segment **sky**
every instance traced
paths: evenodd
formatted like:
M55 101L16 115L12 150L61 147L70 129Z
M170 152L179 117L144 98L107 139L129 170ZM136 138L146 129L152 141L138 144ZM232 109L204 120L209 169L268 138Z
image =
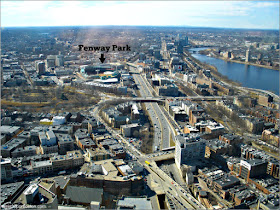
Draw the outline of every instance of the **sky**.
M187 26L208 27L231 28L271 29L275 29L279 30L279 1L123 1L28 1L9 1L1 0L1 27L18 26L67 26L90 25L141 25L164 26Z

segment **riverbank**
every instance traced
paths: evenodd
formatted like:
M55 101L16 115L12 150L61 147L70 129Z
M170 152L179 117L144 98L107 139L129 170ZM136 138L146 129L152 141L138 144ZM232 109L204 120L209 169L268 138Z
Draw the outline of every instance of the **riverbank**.
M191 52L191 56L198 60L202 63L210 65L215 66L219 73L227 77L229 80L239 82L243 87L252 88L274 93L279 96L279 71L272 70L270 69L257 67L253 65L249 67L249 66L241 63L231 62L233 63L225 62L224 60L213 57L208 56L198 53L202 50L206 50L206 48L192 48L188 50ZM208 69L205 64L202 68ZM216 70L211 72L216 73ZM208 51L207 55L211 52Z
M220 56L212 55L213 56L209 56L211 57L219 59L230 62L239 63L239 64L250 65L258 67L265 68L273 70L280 71L280 69L279 68L270 66L264 65L248 62L236 60L234 60L226 58ZM213 51L210 50L203 50L198 52L203 55L207 55Z
M280 69L275 67L263 65L253 63L249 62L240 61L236 60L233 60L221 57L214 57L220 59L221 59L226 61L238 63L246 65L250 65L258 67L265 68L273 70L279 71Z
M230 79L226 76L220 73L217 68L216 66L204 63L195 58L190 54L192 53L186 52L191 59L202 66L206 69L208 69L212 70L211 73L219 80L225 81L226 83L236 86L240 87L243 85L240 82L236 81L234 81Z

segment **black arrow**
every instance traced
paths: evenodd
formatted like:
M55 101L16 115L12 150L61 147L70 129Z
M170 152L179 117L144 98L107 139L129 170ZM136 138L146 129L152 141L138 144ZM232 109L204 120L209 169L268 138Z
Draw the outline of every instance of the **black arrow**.
M101 57L99 58L102 63L104 63L104 62L106 58L104 58L104 54L101 54Z

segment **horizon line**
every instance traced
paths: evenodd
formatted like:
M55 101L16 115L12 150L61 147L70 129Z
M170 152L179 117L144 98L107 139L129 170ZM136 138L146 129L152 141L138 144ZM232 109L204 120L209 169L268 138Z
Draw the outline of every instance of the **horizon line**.
M204 26L200 26L174 25L62 25L54 26L56 25L49 26L43 25L41 26L1 26L1 29L8 28L27 28L46 27L115 27L138 27L165 27L190 28L201 28L220 29L231 29L248 30L272 30L279 31L279 29L265 28L234 28L220 27Z

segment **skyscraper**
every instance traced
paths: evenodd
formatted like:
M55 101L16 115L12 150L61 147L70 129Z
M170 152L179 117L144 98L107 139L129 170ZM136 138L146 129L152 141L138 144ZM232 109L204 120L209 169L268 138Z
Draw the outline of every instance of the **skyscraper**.
M48 55L46 60L47 64L47 68L54 67L55 67L56 61L56 56L54 55Z
M56 66L64 66L64 56L62 55L57 55L56 58L56 63L55 61Z
M45 73L45 63L40 61L37 61L36 64L36 70L39 75L41 75Z
M249 48L246 52L246 60L244 61L249 62L250 61L251 53Z
M188 45L188 37L186 36L184 36L180 34L178 34L176 42L177 44L177 53L183 53L183 50L184 46Z

